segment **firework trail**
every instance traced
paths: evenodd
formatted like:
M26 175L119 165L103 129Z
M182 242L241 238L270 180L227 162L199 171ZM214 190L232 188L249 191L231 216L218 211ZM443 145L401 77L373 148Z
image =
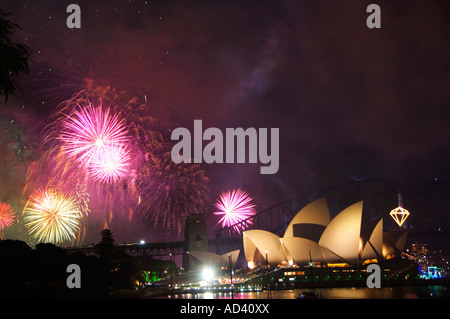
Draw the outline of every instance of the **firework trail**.
M64 242L66 240L72 240L76 237L79 227L81 213L74 199L66 194L62 194L52 189L47 190L41 189L37 189L30 197L24 209L24 226L28 229L29 233L41 242L51 242L55 244Z
M255 212L254 207L256 206L250 203L254 199L246 192L239 189L236 190L225 192L220 195L220 199L217 201L215 205L220 211L213 213L216 215L221 215L223 216L218 223L218 224L222 223L222 227L232 227L238 232L240 232L240 228L237 224L242 221L254 215Z
M9 204L0 202L0 230L4 229L8 227L13 224L15 217L15 216L14 212L12 208Z

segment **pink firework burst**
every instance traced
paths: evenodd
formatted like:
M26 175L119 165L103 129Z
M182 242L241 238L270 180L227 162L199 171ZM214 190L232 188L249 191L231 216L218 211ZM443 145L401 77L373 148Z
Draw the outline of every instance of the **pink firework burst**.
M127 142L126 129L122 119L121 121L117 115L110 115L109 109L103 109L101 105L95 108L91 103L87 106L74 111L71 115L67 117L63 123L63 130L59 138L64 143L64 153L72 157L76 157L78 162L85 164L89 164L93 158L103 151L104 148L111 144L123 144Z
M95 180L98 180L106 182L113 182L118 180L126 175L129 169L130 162L131 158L130 159L129 151L121 144L110 144L103 148L101 152L97 153L90 164L88 170Z
M75 158L95 179L110 182L115 180L125 175L131 160L126 145L128 141L125 124L117 115L111 115L109 109L103 109L102 105L95 107L91 104L85 107L75 111L63 121L61 133L59 139L63 144L63 152L70 157Z
M0 230L5 228L8 227L13 224L15 216L12 208L9 204L3 203L0 202Z
M236 231L240 232L241 228L237 224L242 221L254 215L255 212L254 207L256 206L250 203L254 199L246 192L239 189L237 190L229 191L221 194L219 200L215 205L221 211L213 213L216 215L224 215L221 219L218 224L222 223L222 227L228 227L232 226Z

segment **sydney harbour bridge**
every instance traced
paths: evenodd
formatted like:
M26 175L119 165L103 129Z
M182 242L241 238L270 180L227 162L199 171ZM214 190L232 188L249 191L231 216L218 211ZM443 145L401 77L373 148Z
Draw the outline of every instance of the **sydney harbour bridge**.
M364 201L362 223L367 222L384 216L386 230L398 230L399 226L390 218L389 212L398 206L401 199L403 206L412 213L403 226L409 233L408 237L412 240L432 240L440 242L444 245L448 245L450 212L450 184L444 181L436 180L386 179L358 181L322 189L295 197L263 210L233 226L216 229L214 239L209 238L206 228L202 231L189 230L190 226L186 222L185 240L174 242L121 244L117 245L129 254L137 256L163 257L188 254L189 250L196 250L192 245L208 247L210 251L220 254L242 247L242 231L253 229L259 229L271 232L279 236L283 235L291 220L299 210L314 200L321 198L326 198L329 208L331 219L344 208L362 200ZM78 251L88 254L97 254L94 246L89 247L78 247L66 248L69 253ZM191 238L187 237L190 231Z

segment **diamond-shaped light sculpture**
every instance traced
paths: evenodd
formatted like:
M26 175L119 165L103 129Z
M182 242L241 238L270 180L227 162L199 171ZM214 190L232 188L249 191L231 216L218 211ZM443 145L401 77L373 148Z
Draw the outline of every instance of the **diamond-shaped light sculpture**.
M401 227L410 214L409 211L400 206L391 211L390 214L391 216L400 227Z

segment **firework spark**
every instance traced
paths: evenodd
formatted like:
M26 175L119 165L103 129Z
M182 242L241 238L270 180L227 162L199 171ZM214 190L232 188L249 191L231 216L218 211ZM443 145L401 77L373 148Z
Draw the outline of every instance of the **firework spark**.
M25 227L29 229L29 233L40 241L58 243L75 238L78 230L81 214L74 199L65 194L61 194L52 189L48 190L39 189L32 194L24 210L24 219Z
M246 192L239 189L237 190L229 191L220 195L220 198L215 205L221 211L213 213L216 215L224 215L218 223L218 224L222 223L222 227L233 227L236 231L240 232L240 228L237 224L242 221L254 215L255 212L254 207L256 206L250 203L254 199Z
M0 230L5 229L5 228L11 226L14 221L14 216L15 218L14 212L12 208L9 204L0 202Z

